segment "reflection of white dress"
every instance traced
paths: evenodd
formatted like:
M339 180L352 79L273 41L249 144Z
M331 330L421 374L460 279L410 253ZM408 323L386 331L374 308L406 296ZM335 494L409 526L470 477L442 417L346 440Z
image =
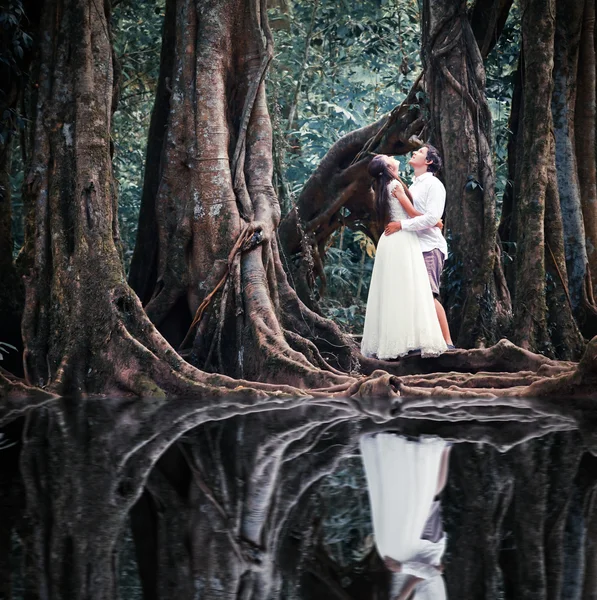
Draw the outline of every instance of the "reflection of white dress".
M360 352L365 356L387 359L405 355L412 350L421 350L422 356L437 356L447 349L438 321L428 276L417 234L409 231L400 231L388 236L383 234L378 243L367 303L365 322ZM391 221L407 220L408 216L396 198L391 194L390 214ZM398 182L394 180L388 186L391 190Z
M439 574L432 578L424 580L416 585L414 592L413 600L446 600L447 594L443 577ZM398 574L394 573L392 579L392 583L391 598L395 598L401 592L403 588L408 582L411 576L409 575Z
M445 537L436 543L421 539L424 527L430 512L437 486L442 454L447 442L436 438L423 438L419 441L410 441L398 435L385 433L361 436L360 445L366 476L371 508L376 546L381 557L388 556L402 563L410 561L438 566L445 546Z
M360 447L365 470L370 500L376 546L381 557L387 556L402 563L402 573L393 576L394 586L393 592L395 596L412 575L425 579L415 587L415 600L446 600L446 592L443 578L435 566L439 565L447 543L445 535L437 542L421 539L435 496L443 451L447 444L443 440L435 438L423 438L418 441L410 441L396 434L380 433L361 436Z

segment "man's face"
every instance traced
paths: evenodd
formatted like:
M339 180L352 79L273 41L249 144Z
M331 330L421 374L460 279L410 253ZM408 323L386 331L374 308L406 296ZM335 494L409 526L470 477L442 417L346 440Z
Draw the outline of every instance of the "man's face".
M428 148L424 146L413 152L410 160L409 161L409 165L414 168L423 167L432 162L427 160L427 156Z

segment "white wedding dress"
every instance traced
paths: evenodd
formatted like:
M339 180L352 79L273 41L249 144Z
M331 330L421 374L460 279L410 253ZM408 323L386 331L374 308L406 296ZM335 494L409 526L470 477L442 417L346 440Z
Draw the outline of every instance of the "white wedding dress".
M422 356L437 356L447 349L438 320L427 272L417 234L413 232L402 230L388 236L383 234L378 243L368 296L361 350L363 355L384 360L406 355L410 350L420 350ZM390 213L391 222L409 218L399 202L390 191L399 183L394 179L388 186L391 198Z
M402 572L398 580L413 575L425 580L417 585L415 598L419 600L444 600L446 596L443 578L435 567L441 564L446 544L445 534L436 543L421 538L436 492L442 457L446 442L437 438L423 438L418 441L411 441L396 434L380 433L361 436L360 447L365 470L371 508L375 542L380 557L389 557L402 563Z

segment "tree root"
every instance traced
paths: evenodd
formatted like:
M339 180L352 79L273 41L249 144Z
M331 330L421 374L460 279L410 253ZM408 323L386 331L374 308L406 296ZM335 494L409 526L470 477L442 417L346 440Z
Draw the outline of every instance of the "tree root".
M397 361L385 361L369 358L362 358L360 362L363 374L368 374L378 369L382 369L399 376L424 373L448 372L453 371L471 373L482 371L514 373L512 372L531 371L543 376L552 376L565 372L573 370L576 363L565 361L557 361L521 348L506 339L502 339L492 347L467 350L461 349L444 353L438 357L424 358L417 356L408 356Z

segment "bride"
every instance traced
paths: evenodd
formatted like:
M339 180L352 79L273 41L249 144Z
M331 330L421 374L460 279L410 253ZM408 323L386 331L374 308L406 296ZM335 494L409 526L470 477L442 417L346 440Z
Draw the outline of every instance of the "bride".
M360 349L364 356L385 360L403 356L414 350L420 350L422 356L437 356L447 349L438 321L432 293L417 234L409 231L399 231L388 235L386 229L378 243L367 303L364 330ZM390 222L422 215L414 207L409 192L399 178L398 163L393 157L378 155L371 160L368 169L369 173L374 179L374 184L378 222L385 229Z
M376 546L387 567L393 572L393 599L398 600L408 600L414 590L414 600L445 600L446 594L443 578L442 556L445 550L446 540L441 517L441 502L438 497L446 483L450 447L445 441L435 438L423 438L418 441L412 441L392 433L365 434L360 440L360 447L366 475Z

